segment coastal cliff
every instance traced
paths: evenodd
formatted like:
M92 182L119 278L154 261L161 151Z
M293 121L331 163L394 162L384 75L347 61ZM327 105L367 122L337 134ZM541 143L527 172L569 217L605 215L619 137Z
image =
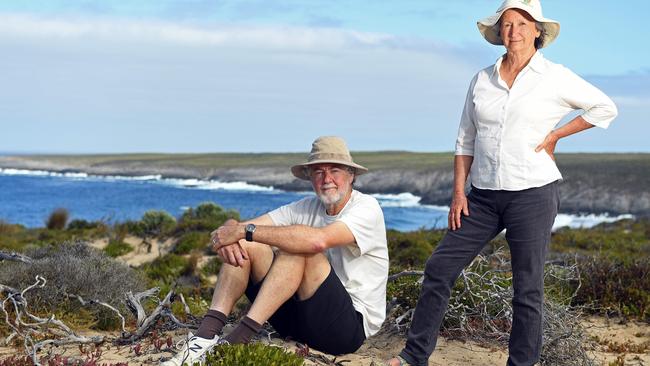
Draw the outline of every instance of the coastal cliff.
M289 166L304 159L304 154L177 154L155 155L142 154L137 156L127 155L51 156L0 156L0 168L39 170L59 172L83 172L96 175L123 175L128 176L159 175L163 177L209 179L227 182L240 181L292 191L310 190L309 183L294 178L289 171ZM640 216L650 216L650 191L647 186L650 181L650 154L558 154L558 165L564 177L561 187L561 213L605 213L616 214L629 213ZM357 160L370 168L370 173L357 177L356 188L367 193L395 193L409 192L422 198L421 204L449 205L453 180L452 154L438 154L391 152L354 154ZM420 160L414 162L407 157L415 154Z

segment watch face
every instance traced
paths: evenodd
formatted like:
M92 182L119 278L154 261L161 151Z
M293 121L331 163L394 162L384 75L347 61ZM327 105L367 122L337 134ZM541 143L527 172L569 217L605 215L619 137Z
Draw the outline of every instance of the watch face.
M245 230L248 232L254 232L256 228L257 227L253 224L247 224Z

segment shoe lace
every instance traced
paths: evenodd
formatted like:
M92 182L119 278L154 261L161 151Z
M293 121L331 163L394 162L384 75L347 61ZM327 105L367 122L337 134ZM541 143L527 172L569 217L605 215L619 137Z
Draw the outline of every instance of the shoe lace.
M183 347L189 343L191 339L191 338L188 333L185 338L178 341L175 346L178 350L183 352L182 357L180 353L176 355L178 356L176 357L181 356L182 363L184 363L189 357L190 348L188 347L183 351Z
M187 337L183 339L182 339L177 342L176 341L175 348L178 350L182 350L182 349L185 345L189 343L189 339L191 339Z

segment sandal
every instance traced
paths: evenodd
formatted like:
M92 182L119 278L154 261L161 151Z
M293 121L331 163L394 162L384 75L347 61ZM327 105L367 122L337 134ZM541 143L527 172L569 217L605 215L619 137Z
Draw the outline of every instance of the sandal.
M400 356L398 355L394 357L394 358L398 360L399 363L398 366L412 366L405 360ZM385 366L392 366L390 362L388 361L387 361L382 365Z

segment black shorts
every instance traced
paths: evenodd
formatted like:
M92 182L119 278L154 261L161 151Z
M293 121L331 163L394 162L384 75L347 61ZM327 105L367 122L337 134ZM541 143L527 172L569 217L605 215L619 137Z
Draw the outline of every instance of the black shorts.
M338 355L355 352L363 343L366 338L363 325L363 315L354 309L350 296L333 270L330 266L330 273L314 294L308 299L301 301L295 295L285 302L268 321L282 337L289 337L319 351L334 355ZM255 285L251 279L245 293L248 299L253 303L262 285L263 281Z

